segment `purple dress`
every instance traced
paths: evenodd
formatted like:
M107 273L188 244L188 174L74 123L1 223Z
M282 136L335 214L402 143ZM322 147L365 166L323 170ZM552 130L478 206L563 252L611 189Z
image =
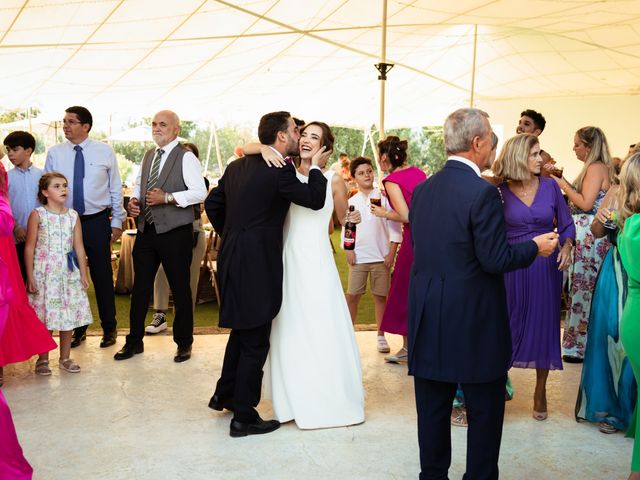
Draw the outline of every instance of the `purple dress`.
M533 368L549 370L562 369L560 346L560 317L562 282L562 272L558 271L557 252L547 258L539 257L528 268L506 273L504 277L512 337L513 352L512 357L513 367L522 368ZM540 183L532 204L529 208L503 183L498 186L503 202L508 243L513 244L527 241L538 235L552 231L557 227L561 246L567 238L575 239L576 231L570 212L555 181L540 176Z
M403 226L403 238L396 259L386 306L380 328L384 332L407 336L408 295L410 272L413 261L413 253L410 226L406 222ZM406 204L410 209L412 193L416 186L427 178L426 174L417 167L408 167L408 168L394 172L383 179L383 184L390 182L400 186Z

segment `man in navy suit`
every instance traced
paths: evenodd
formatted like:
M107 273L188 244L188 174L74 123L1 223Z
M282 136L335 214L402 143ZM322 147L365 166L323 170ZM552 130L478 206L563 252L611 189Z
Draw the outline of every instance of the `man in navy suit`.
M511 338L502 273L529 266L537 255L549 256L557 247L557 234L549 233L520 244L509 245L506 240L503 210L497 189L481 178L481 171L490 167L492 146L491 127L486 113L476 109L460 109L450 115L444 124L444 137L448 160L443 169L414 189L409 217L414 247L414 262L410 285L408 331L409 374L414 376L421 464L420 480L447 479L451 458L450 412L457 384L461 384L465 396L469 426L465 480L496 479L504 413L504 388L511 361Z

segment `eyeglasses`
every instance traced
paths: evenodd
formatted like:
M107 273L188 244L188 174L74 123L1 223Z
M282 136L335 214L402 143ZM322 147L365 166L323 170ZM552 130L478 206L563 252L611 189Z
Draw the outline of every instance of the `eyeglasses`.
M63 119L62 122L63 125L72 125L81 124L83 123L79 121Z

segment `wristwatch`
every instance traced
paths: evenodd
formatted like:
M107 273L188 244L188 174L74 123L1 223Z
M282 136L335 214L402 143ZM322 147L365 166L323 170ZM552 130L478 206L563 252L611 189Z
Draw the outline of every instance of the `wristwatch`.
M174 197L172 193L167 193L166 196L166 203L169 204L173 203L174 201Z

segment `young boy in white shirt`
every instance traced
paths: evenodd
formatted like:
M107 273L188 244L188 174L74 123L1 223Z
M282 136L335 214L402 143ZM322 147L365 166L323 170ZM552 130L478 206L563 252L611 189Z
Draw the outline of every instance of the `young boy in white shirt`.
M368 276L370 280L370 286L374 302L376 322L378 327L377 348L380 353L388 353L390 349L383 332L379 330L380 325L386 305L386 300L390 284L390 269L394 262L397 249L402 240L401 227L398 223L374 216L370 209L370 198L380 198L384 208L391 209L388 201L373 184L375 177L371 160L365 157L359 157L351 161L350 172L358 188L358 192L349 199L348 203L361 213L362 220L357 226L355 249L345 251L349 268L349 277L346 298L352 320L355 324L359 302L366 289Z

